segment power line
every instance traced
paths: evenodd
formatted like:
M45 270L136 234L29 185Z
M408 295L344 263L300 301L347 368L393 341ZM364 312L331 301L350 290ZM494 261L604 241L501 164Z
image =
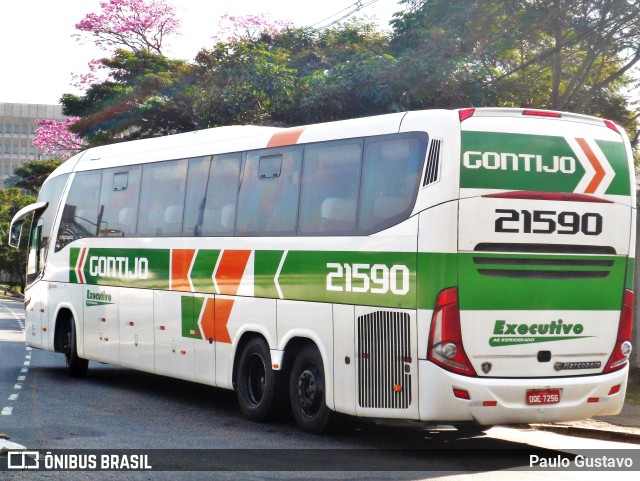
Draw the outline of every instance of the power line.
M352 15L357 12L373 4L378 2L380 0L371 0L363 2L362 0L357 0L357 1L340 11L310 26L313 26L311 27L328 28L344 20ZM322 26L325 22L331 22L323 26ZM338 16L340 18L333 19Z

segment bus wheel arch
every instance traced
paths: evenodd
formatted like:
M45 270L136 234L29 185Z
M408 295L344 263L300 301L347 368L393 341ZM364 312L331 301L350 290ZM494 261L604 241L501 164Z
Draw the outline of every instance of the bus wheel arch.
M87 374L89 360L79 357L77 349L77 331L73 314L68 308L61 308L58 312L56 318L54 336L54 350L65 354L66 360L66 369L69 375L73 377L83 377Z
M269 346L266 340L262 335L255 333L246 333L241 339L236 350L233 374L233 381L242 413L246 418L256 422L262 422L269 421L279 416L286 406L287 393L286 388L286 379L283 372L273 370L271 363L271 356Z

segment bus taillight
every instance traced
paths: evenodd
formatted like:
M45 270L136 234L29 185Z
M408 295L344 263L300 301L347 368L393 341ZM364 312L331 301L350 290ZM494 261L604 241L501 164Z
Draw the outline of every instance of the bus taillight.
M625 289L624 293L617 338L615 347L604 371L606 373L612 372L623 368L627 363L632 350L632 346L631 342L632 338L633 312L634 304L634 295L633 291Z
M432 318L429 340L428 353L428 359L440 366L452 372L469 376L477 376L465 352L462 341L459 304L458 299L458 288L452 287L441 291L438 295Z

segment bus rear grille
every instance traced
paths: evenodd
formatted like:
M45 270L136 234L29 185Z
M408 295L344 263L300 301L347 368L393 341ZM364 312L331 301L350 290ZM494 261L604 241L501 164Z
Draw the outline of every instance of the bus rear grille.
M610 268L614 265L614 260L598 259L539 258L515 257L474 257L473 260L479 274L487 276L538 279L569 279L592 278L601 278L609 276Z
M406 313L380 311L358 317L358 350L359 406L367 408L402 409L407 409L411 403L411 375L405 371L405 366L411 365L410 334L410 316Z

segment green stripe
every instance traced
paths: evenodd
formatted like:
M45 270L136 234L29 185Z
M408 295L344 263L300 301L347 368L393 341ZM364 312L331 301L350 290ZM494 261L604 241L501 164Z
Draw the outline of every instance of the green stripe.
M627 262L625 257L596 256L500 255L490 254L462 253L458 256L460 273L460 306L462 310L619 310L624 285ZM485 264L478 264L473 260L478 257L511 259L568 260L597 261L612 262L612 267L593 267L559 266L553 269L545 265L537 269L533 266L489 266ZM576 277L556 279L535 278L535 271L609 271L605 277L589 278ZM505 270L522 270L525 274L532 273L530 277L496 276L483 275L479 270L490 270L490 268Z
M194 288L197 292L215 294L215 288L212 277L220 252L220 250L199 250L193 265L191 273L191 277Z
M362 252L354 251L292 251L266 250L254 252L254 293L256 297L310 301L411 309L433 309L438 293L445 288L459 286L461 310L619 310L624 286L632 287L634 260L616 256L536 255L531 254L465 253ZM169 289L169 249L92 249L88 250L84 273L87 284L159 289ZM193 285L198 293L214 294L212 275L220 254L220 250L199 250L191 273ZM133 266L136 260L144 259L148 266L147 279L127 277L123 265ZM183 312L190 312L184 329L197 330L197 320L202 304L190 308L183 306ZM110 275L105 277L91 275L91 267L96 270L98 259L111 258ZM77 282L74 271L79 249L71 249L69 270L71 282ZM565 273L565 278L551 278L557 273Z
M585 175L585 171L576 154L564 137L521 134L469 131L462 131L461 168L460 187L465 188L521 190L556 192L573 192ZM623 142L596 141L613 169L615 176L605 194L614 195L630 195L629 166ZM565 158L564 165L559 159ZM566 169L559 168L562 164Z

